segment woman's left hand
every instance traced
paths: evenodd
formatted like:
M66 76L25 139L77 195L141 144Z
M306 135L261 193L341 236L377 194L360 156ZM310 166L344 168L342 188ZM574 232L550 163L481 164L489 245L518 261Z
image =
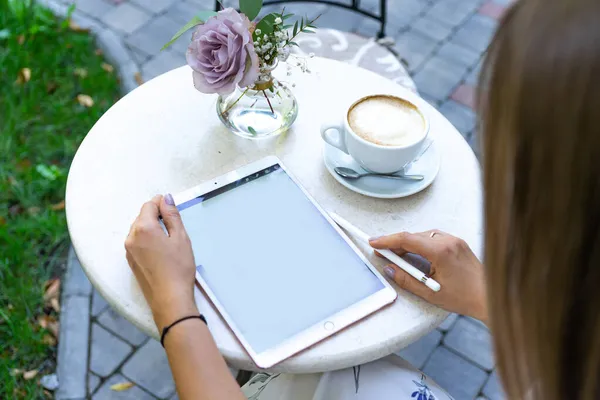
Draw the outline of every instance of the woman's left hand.
M153 313L154 319L159 331L165 326L184 316L199 314L194 300L195 264L191 243L171 195L162 196L158 195L143 205L139 215L132 225L128 236L125 242L127 260ZM162 218L168 234L163 230L158 217Z

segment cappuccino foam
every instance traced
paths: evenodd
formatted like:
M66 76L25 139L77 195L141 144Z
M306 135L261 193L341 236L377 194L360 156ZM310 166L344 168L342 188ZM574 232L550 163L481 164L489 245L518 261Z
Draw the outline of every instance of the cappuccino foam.
M422 136L425 128L425 122L423 116L414 105L401 99L390 96L372 96L364 99L352 107L348 113L348 122L352 130L359 136L368 141L378 145L389 146L404 146L415 142Z

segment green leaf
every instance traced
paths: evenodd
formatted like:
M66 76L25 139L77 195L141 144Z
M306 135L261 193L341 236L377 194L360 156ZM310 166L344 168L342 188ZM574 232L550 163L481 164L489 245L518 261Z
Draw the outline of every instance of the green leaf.
M290 45L294 46L299 47L298 43L291 41L293 42L289 42L289 46Z
M190 29L198 25L203 23L211 17L216 15L217 13L213 11L203 11L196 16L179 30L171 39L171 40L162 47L161 51L165 49L171 45L180 37L186 32Z
M311 29L309 29L305 27L302 31L304 33L313 34L317 33L313 30Z
M285 26L284 24L281 28L282 30L286 30L291 28L294 26L287 24Z
M293 17L294 14L293 14L289 13L291 14L282 15L282 20L285 20L290 18Z
M56 180L58 177L62 175L62 173L58 168L57 166L53 165L52 164L49 168L47 165L42 164L38 164L36 167L36 171L46 179L52 181Z
M270 35L274 30L274 23L275 19L280 15L275 13L270 13L261 19L256 26L256 28L255 32L253 36L255 41L258 36L256 33L256 30L260 29L261 33L260 35Z
M292 36L296 36L298 32L298 21L296 21L293 28L293 32Z
M257 133L255 129L253 127L249 126L248 127L248 131L253 135L257 135Z
M75 11L76 6L75 2L68 7L67 12L65 19L67 20L70 19L74 11Z
M263 4L263 0L239 0L240 11L247 16L250 21L254 20L258 15L261 9Z

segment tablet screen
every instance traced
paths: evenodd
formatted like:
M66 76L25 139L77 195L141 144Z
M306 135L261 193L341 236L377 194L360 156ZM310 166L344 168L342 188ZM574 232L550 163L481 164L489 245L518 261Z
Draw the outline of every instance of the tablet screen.
M283 169L275 165L179 205L182 219L191 240L197 269L238 330L255 352L260 353L282 342L319 322L383 289L384 286Z

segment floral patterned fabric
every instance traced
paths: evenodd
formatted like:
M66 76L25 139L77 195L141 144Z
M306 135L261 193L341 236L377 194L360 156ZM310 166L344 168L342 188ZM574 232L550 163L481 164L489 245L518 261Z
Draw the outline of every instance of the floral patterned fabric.
M255 375L242 389L249 400L344 400L348 399L359 400L453 400L448 394L433 381L398 356L392 355L375 362L352 368L320 374L293 375L283 374L276 374L272 375L263 373Z

